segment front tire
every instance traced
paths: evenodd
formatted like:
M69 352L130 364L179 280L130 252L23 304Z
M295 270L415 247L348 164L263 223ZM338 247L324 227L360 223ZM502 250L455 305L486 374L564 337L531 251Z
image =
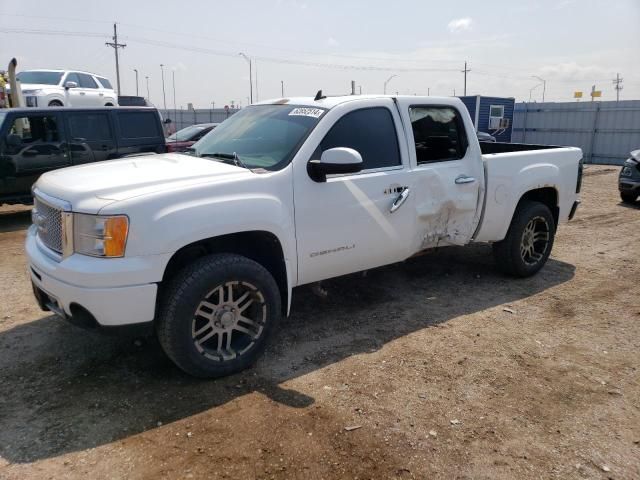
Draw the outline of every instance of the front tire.
M62 107L63 105L63 103L61 101L57 100L53 100L49 102L48 106L51 107Z
M190 375L205 378L215 378L239 372L254 363L265 348L267 340L281 314L281 303L279 289L273 277L262 265L245 257L233 254L215 254L199 259L180 272L171 282L161 304L157 332L160 343L166 353L177 366Z
M620 195L621 199L624 203L628 203L632 204L635 203L636 199L637 199L638 195L633 193L627 192L620 192Z
M505 239L493 244L494 257L499 268L507 274L518 277L527 277L536 273L545 265L553 246L556 227L552 213L546 205L536 201L524 201L518 205Z

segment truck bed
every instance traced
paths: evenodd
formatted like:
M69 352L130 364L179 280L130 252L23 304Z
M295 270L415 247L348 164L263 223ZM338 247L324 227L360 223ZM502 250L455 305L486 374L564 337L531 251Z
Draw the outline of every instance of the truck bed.
M558 206L557 219L561 223L567 220L574 201L577 183L578 164L583 155L579 148L521 144L491 143L480 142L485 173L485 202L480 227L473 238L477 241L497 241L503 239L506 234L518 200L527 191L539 189L548 189L550 194L554 195Z

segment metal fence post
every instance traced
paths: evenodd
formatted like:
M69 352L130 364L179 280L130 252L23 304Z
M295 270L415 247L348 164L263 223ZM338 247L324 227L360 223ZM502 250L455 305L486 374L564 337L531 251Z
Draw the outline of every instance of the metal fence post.
M596 108L594 116L593 128L592 129L590 141L589 156L589 163L593 163L594 152L595 140L597 133L598 120L600 111L600 106L601 106L599 102L596 103Z
M528 103L526 102L524 103L525 107L525 110L523 122L523 131L522 144L526 143L527 123L528 107Z

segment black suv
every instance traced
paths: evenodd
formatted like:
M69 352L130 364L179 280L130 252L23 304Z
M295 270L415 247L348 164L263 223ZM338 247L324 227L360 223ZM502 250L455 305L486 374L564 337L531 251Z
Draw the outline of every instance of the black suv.
M63 108L23 108L0 110L0 203L31 203L31 187L42 173L64 167L117 158L146 152L161 153L167 151L160 117L156 108L124 108L118 107L84 108Z
M624 165L620 172L618 185L622 201L629 203L634 203L640 194L640 150L631 151L631 157L625 161Z

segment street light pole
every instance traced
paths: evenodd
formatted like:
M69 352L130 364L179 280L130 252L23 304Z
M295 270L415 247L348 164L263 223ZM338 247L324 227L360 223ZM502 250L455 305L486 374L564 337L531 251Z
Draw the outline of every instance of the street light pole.
M245 54L241 52L238 54L241 56L248 62L249 66L249 72L250 92L250 103L253 103L253 91L252 70L252 62L250 57L249 57Z
M166 95L164 77L164 68L163 70L164 65L162 64L160 64L162 80L163 96L163 101L165 113L166 114L167 107L166 102Z
M541 81L543 86L542 101L544 104L545 100L546 84L546 80L545 80L538 76L533 75L532 77L537 79Z
M281 95L283 99L284 97L284 83L282 79L281 81Z
M544 84L538 84L536 85L530 89L529 102L531 102L531 98L533 90L534 90Z
M395 77L397 77L397 75L393 74L395 75L391 75L384 83L383 92L383 94L387 94L386 93L387 84Z
M177 109L176 96L175 75L175 70L172 70L172 75L173 93L173 97L174 117L174 122L176 121L177 117ZM177 130L177 125L176 128Z
M145 76L146 81L147 95L147 100L150 101L149 84L149 77L147 76Z
M135 74L136 78L136 96L139 96L138 77L138 70L136 69L134 69Z

